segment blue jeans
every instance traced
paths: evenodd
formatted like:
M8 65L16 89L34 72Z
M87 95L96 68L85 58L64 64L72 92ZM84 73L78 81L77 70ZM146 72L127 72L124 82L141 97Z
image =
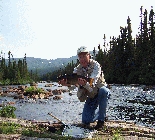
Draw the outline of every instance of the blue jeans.
M87 99L84 105L82 116L82 123L87 124L88 124L97 120L104 121L106 116L106 109L108 101L108 99L110 95L110 90L104 86L100 88L98 94L93 98L87 98Z

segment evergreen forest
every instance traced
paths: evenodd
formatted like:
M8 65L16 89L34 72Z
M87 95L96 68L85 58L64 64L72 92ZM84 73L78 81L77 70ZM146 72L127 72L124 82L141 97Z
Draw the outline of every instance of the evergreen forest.
M17 62L13 57L13 55L10 50L8 53L8 59L5 59L5 53L4 55L2 51L1 50L0 59L0 85L15 85L31 83L34 81L37 81L38 75L32 73L32 71L30 72L28 71L26 59L26 53L22 61L20 58Z

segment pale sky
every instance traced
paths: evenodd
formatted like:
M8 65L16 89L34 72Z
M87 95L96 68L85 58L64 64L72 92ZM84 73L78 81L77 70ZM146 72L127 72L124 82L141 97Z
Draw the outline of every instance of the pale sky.
M148 12L150 12L151 6L155 6L155 0L0 0L0 51L2 50L6 54L6 58L9 50L11 51L15 58L23 58L25 53L27 54L27 57L32 57L45 59L68 58L72 56L76 55L77 48L81 46L87 46L91 52L95 46L97 48L99 43L103 46L103 37L105 33L108 41L111 35L117 37L120 33L120 26L126 26L128 16L130 17L132 26L133 34L133 38L138 32L138 28L140 24L140 7L143 6L143 9L147 9Z

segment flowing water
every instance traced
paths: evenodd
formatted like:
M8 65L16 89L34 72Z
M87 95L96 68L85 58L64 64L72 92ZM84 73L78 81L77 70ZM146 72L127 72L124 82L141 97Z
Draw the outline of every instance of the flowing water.
M133 121L138 124L150 127L155 128L155 91L153 90L143 91L142 87L140 86L135 87L131 86L112 86L110 99L109 100L107 110L107 115L109 120L116 120ZM62 94L63 99L59 100L53 100L53 96L48 99L39 99L35 101L30 99L28 100L24 99L20 100L14 99L11 97L1 97L0 95L0 101L6 102L11 101L16 102L15 107L17 108L15 112L17 118L20 118L28 120L43 121L48 121L53 122L57 121L49 115L47 113L51 113L68 124L77 123L77 122L81 122L81 115L83 108L84 103L80 102L79 101L76 95L75 91L71 97L68 92L66 92ZM38 86L47 89L63 89L68 87L58 87L57 83L53 83L56 85L52 87L45 87L45 83L39 83Z

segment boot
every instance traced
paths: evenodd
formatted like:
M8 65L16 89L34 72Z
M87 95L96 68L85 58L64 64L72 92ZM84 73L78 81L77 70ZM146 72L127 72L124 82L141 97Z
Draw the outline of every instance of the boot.
M90 129L90 127L91 129L90 124L85 124L83 123L81 127L85 129Z
M102 121L98 120L97 124L94 129L97 130L102 130L104 125L104 121Z

